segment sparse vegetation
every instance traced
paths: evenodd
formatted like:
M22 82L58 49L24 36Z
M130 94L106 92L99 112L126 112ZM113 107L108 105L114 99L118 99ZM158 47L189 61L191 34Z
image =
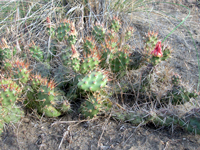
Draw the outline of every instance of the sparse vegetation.
M156 127L172 127L177 126L188 131L196 134L200 134L199 78L197 78L196 89L191 88L191 84L181 80L181 76L169 65L173 58L173 45L167 44L168 38L182 25L189 15L183 16L182 21L176 22L175 26L165 34L151 30L151 26L155 25L150 18L138 20L137 16L133 19L133 13L142 12L149 14L164 15L161 18L169 17L174 22L174 17L167 16L159 8L154 11L147 8L153 4L157 6L164 4L186 8L185 6L173 3L156 2L141 0L130 1L130 0L100 1L61 1L57 0L55 1L21 2L21 1L14 3L2 2L2 6L0 22L1 37L0 48L1 67L0 82L0 133L2 133L5 124L16 123L28 113L32 113L39 118L46 117L57 117L74 114L88 121L98 118L106 117L110 117L119 121L128 122L136 126L146 125L152 123ZM136 26L142 21L150 26L145 33ZM199 53L194 42L197 58L196 65L200 71L199 59L198 57ZM141 32L143 37L138 40L135 36L135 32ZM6 19L1 17L5 15L9 16ZM139 47L135 43L141 43ZM185 107L189 104L189 108Z

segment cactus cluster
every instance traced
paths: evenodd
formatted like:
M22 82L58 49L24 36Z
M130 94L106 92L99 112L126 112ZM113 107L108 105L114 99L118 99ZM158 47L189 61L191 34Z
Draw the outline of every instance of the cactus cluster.
M138 57L138 53L126 42L131 38L132 33L134 32L133 28L122 29L120 20L115 16L106 29L103 25L97 24L92 28L91 35L84 40L81 44L77 42L77 34L74 23L65 20L56 25L52 24L49 18L47 18L47 29L48 33L51 37L53 43L46 51L41 49L33 43L29 48L29 55L36 65L30 65L24 61L19 59L11 59L15 52L8 49L8 46L0 47L0 56L2 64L9 63L8 67L5 69L6 73L0 80L0 134L2 131L4 123L17 122L24 114L20 107L16 105L17 99L23 98L20 102L24 106L31 109L36 109L39 114L43 114L47 117L57 117L66 112L70 112L70 103L68 100L75 100L78 98L87 97L81 104L79 111L85 117L92 118L107 112L113 107L115 116L123 120L128 120L132 123L137 125L143 123L153 122L156 125L161 126L163 125L168 126L174 124L178 125L189 131L195 129L198 134L200 130L194 127L199 125L198 118L192 117L188 119L187 127L185 118L181 118L168 114L160 112L152 113L148 114L144 112L140 112L128 113L114 110L115 103L121 111L123 106L109 100L115 95L121 94L122 98L125 91L136 90L143 94L148 91L152 92L152 97L157 95L150 90L151 78L151 74L153 74L160 62L167 60L170 56L172 50L168 47L164 47L158 39L157 33L149 32L145 39L144 49ZM161 97L160 102L166 104L166 100L175 106L183 104L198 96L197 93L187 91L180 83L180 76L174 75L171 80L173 85L172 89L166 93L165 98ZM141 67L142 72L140 77L140 81L133 85L127 82L127 77L131 79L131 76L125 76L126 73L130 73L132 69L140 69ZM56 81L52 80L53 77ZM77 48L76 46L82 46ZM65 46L60 45L65 44Z

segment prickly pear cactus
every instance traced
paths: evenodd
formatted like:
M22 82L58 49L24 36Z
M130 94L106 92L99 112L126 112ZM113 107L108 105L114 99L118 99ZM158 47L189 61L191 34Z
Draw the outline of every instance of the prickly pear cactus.
M57 32L57 37L59 41L64 41L62 40L67 38L67 34L70 30L70 24L68 23L60 23L58 29L57 27L57 31L56 34Z
M104 51L101 56L100 60L100 64L101 68L107 68L107 64L105 63L107 63L107 59L108 59L110 55L110 51L108 50L106 51Z
M56 108L51 105L46 105L42 108L40 108L42 109L38 111L41 113L44 113L46 115L44 116L51 117L57 117L61 115L61 111L60 113Z
M8 48L1 49L0 47L0 59L2 64L2 61L9 60L11 59L12 55L12 51Z
M40 47L34 45L30 47L29 50L31 54L32 57L36 60L40 62L43 62L44 60L44 56L43 52L40 48Z
M81 66L80 71L82 74L85 74L89 72L89 71L93 71L98 65L99 64L99 60L96 58L87 58L82 62Z
M126 41L130 39L134 32L134 31L133 27L130 27L126 30L125 35L125 39Z
M117 72L124 71L126 70L129 63L129 58L127 54L123 52L118 52L110 56L110 61L109 59L110 65L110 69L111 67L112 72L116 73Z
M57 100L60 102L57 106L56 109L57 107L59 111L63 113L70 112L71 110L70 102L68 101L66 96L63 96L63 94L59 95L61 96L57 96Z
M67 40L68 44L71 46L75 44L77 40L77 34L74 23L70 22L70 30Z
M174 74L172 77L172 84L176 85L180 84L181 76L177 74Z
M102 25L100 25L96 24L98 25L94 26L92 33L95 38L96 41L100 43L104 41L105 39L106 30L104 29Z
M57 117L61 115L63 113L70 110L70 104L63 100L62 101L63 93L60 93L58 89L56 88L55 83L53 80L48 80L47 78L43 78L39 75L32 75L30 85L30 87L27 93L27 98L24 102L25 106L29 108L35 109L36 108L38 112L38 113L43 114L48 117Z
M47 79L43 79L42 83L40 87L37 91L37 97L39 101L40 105L55 105L56 103L54 99L54 98L56 95L55 91L54 93L55 83L54 85L53 81L49 81L48 83Z
M79 55L80 55L78 51L76 50L74 45L72 45L71 48L72 52L71 61L71 65L74 71L77 72L79 71L80 67L80 60Z
M67 101L63 101L63 103L60 110L62 111L60 112L69 112L71 110L70 103L66 100Z
M178 105L183 104L190 101L191 98L196 98L198 96L196 92L190 92L187 90L182 86L173 86L172 91L169 91L171 92L167 95L170 95L171 99L171 103L174 105Z
M13 81L11 80L13 79L1 79L0 82L0 105L2 106L6 106L13 105L16 101L20 95L22 91L22 89Z
M27 100L25 101L25 105L28 107L33 108L37 108L38 112L41 113L46 113L44 114L48 117L56 117L60 115L61 113L58 111L57 111L55 107L56 105L55 97L58 95L55 91L55 84L52 80L48 81L47 78L41 78L41 76L39 75L33 75L31 81L31 87L32 89L27 92Z
M156 45L158 41L158 35L157 37L158 33L150 32L150 30L144 39L145 47L145 49L150 52L154 49L154 48Z
M164 61L169 58L171 54L171 50L170 47L166 46L168 47L163 48L163 54L162 61Z
M0 135L3 131L4 123L16 123L24 116L24 112L14 104L10 105L4 106L0 106Z
M96 116L97 116L97 115L103 108L103 100L100 95L96 95L94 94L95 95L90 95L86 101L81 104L80 110L82 114L86 117L92 118Z
M24 116L24 112L19 108L15 105L8 105L10 106L2 107L2 119L3 119L5 123L11 123L9 122L16 123Z
M84 46L83 44L84 51L86 54L86 56L91 55L95 47L95 42L92 38L88 37L87 36L85 41L84 42Z
M14 79L18 79L17 82L19 82L23 84L24 85L26 84L29 79L30 73L31 71L29 69L29 65L27 62L25 65L25 62L21 60L17 59L16 61L11 62L12 66L11 70L12 68L13 77Z
M120 27L121 29L121 24L120 20L116 17L114 17L111 23L110 29L116 31L114 32L119 32Z
M47 28L48 33L52 38L55 37L55 30L53 26L51 25L51 21L49 17L47 17L46 20L48 25Z
M98 91L102 88L105 87L106 84L108 79L107 78L101 71L97 72L93 72L84 77L80 82L79 80L78 87L81 89L87 91Z
M189 123L186 123L186 121L184 122L180 120L181 123L179 123L185 130L192 133L192 132L196 134L200 134L200 121L199 116L200 114L199 113L197 114L194 115L196 116L188 117L187 122Z

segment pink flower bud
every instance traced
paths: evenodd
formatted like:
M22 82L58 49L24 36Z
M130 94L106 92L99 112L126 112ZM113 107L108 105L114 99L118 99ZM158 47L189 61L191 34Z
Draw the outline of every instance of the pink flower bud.
M158 41L155 48L151 53L153 56L158 57L162 57L163 56L162 51L161 45L161 41Z

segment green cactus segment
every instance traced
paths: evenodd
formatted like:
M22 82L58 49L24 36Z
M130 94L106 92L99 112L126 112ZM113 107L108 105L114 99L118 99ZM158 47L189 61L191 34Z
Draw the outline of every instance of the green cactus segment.
M156 116L155 118L155 116L150 119L155 125L159 126L163 126L163 125L165 126L178 125L184 129L189 132L194 132L196 134L200 134L200 119L197 117L191 117L191 116L184 118L179 118L176 116Z
M130 27L126 30L125 35L125 39L126 41L130 39L134 32L134 29L131 27Z
M39 89L39 88L42 83L43 79L42 79L41 75L35 74L37 75L32 75L31 78L31 86L33 90L35 90Z
M98 98L96 98L92 96L90 96L86 101L82 103L80 110L82 114L86 117L92 118L96 116L98 116L96 115L100 112L102 105L102 101L97 99Z
M59 41L61 41L66 38L67 33L70 31L70 27L69 23L60 23L59 27L57 29L57 37Z
M148 32L148 34L145 39L144 41L145 43L145 49L150 52L153 50L156 45L158 41L157 33L152 32Z
M181 78L182 77L177 74L174 74L172 77L172 82L174 85L178 85L180 82Z
M148 113L143 111L125 112L114 112L113 110L113 117L124 120L128 121L135 125L144 125L150 122L152 122L156 127L163 126L170 126L175 125L181 127L187 131L192 132L196 134L200 134L200 125L199 112L196 112L195 115L188 115L187 113L182 117L181 118L176 115L170 113L172 112L165 110L160 109L162 110L160 111Z
M24 112L14 104L10 105L5 106L7 107L3 106L0 106L0 135L3 131L4 123L8 123L13 122L11 123L16 123L24 116Z
M98 25L97 25L95 26L94 27L92 33L95 38L96 41L100 43L104 41L105 39L105 35L106 31L105 30L102 26Z
M109 111L112 106L112 103L107 96L104 96L99 93L93 93L93 95L89 95L87 100L81 104L80 110L82 114L86 117L92 118L96 116L101 113L105 113L105 112Z
M43 107L42 110L42 112L46 115L44 116L51 117L57 117L61 115L61 113L54 107L50 105L49 106L47 105Z
M56 109L57 102L56 104L56 97L60 95L55 91L55 84L52 79L48 82L47 78L41 78L41 76L40 75L36 75L32 77L31 84L32 89L27 92L27 99L25 102L26 106L30 108L37 108L38 112L38 113L45 114L45 116L50 117L56 117L62 114Z
M21 82L20 83L24 84L27 83L27 82L29 79L30 74L29 65L24 63L23 61L17 60L12 64L12 69L14 76L15 79L19 79L17 80Z
M106 68L107 59L109 56L110 55L110 51L108 50L109 51L104 51L102 54L101 58L99 59L101 60L100 65L102 68Z
M114 73L126 70L129 63L129 58L127 54L123 52L118 52L110 56L110 61L109 59L110 65L110 69L111 67L112 72L114 72Z
M44 58L43 54L43 50L42 52L41 49L37 46L33 46L29 48L30 52L32 57L38 61L39 61L43 62Z
M86 56L91 55L91 53L95 47L94 41L91 41L91 39L87 39L84 43L83 49L84 47L84 51L86 54Z
M2 79L0 82L0 104L3 106L8 106L14 104L21 93L22 91L18 85L10 79Z
M0 47L0 57L1 61L4 60L8 59L8 60L12 58L12 51L8 48L1 49Z
M86 91L97 91L104 87L106 85L107 81L107 77L100 72L91 72L93 73L89 74L85 77L78 83L78 87Z
M170 48L166 47L163 51L163 56L162 59L161 57L162 61L164 61L170 57L171 53ZM163 48L162 47L162 49L163 49Z
M77 36L75 35L69 35L67 40L69 43L69 45L74 45L75 44L77 40Z
M75 72L78 72L80 68L80 59L78 58L71 58L71 63L72 67Z
M116 31L114 32L119 32L120 27L121 29L121 24L119 20L120 19L115 18L117 19L113 19L111 23L110 29Z
M2 106L2 117L6 124L7 123L11 123L9 122L16 123L24 116L24 112L19 108L14 105L10 106L12 105L10 105L3 108Z
M98 59L92 58L88 58L84 60L81 66L80 70L82 74L85 74L89 72L89 71L93 71L98 65L99 63Z
M200 119L196 117L189 117L188 121L189 119L189 121L188 125L185 125L184 129L190 132L192 132L196 134L200 134Z
M62 106L60 108L61 112L69 112L71 109L70 104L66 99L64 102L63 100Z
M50 37L51 35L51 38L54 38L55 36L55 29L52 27L49 28L48 26L47 30Z
M154 66L160 63L162 59L163 58L159 57L152 56L150 62L151 60L152 65Z
M171 96L171 103L174 105L178 105L183 104L190 101L191 98L195 98L199 95L198 94L194 92L190 92L185 89L184 87L180 86L173 86L173 87L172 91L167 95Z
M46 86L41 86L38 90L37 96L39 103L39 105L43 106L48 105L54 105L56 104L54 98L56 95L54 91L54 89L50 89L49 87L45 85Z

